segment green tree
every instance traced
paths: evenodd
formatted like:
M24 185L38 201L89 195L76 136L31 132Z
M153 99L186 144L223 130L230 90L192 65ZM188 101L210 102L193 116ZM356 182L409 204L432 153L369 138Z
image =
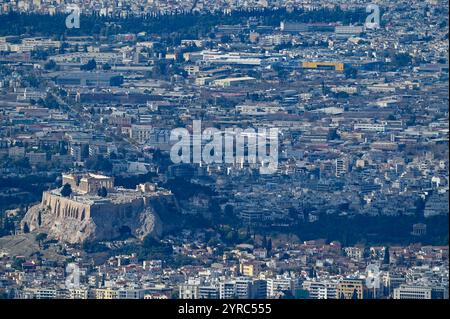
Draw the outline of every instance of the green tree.
M105 198L107 195L108 194L107 190L104 186L100 188L97 193L98 195L99 196Z
M315 267L311 267L309 271L309 278L315 278L316 276L316 272L314 268Z
M97 64L95 60L96 59L92 59L90 60L85 64L81 65L80 69L83 70L90 71L96 69L97 65Z
M22 157L24 158L19 159L14 162L14 165L20 168L28 169L32 167L31 166L27 157Z
M407 53L398 53L400 54L395 54L392 60L393 65L399 67L403 67L408 65L411 64L412 60L412 57Z
M351 78L353 79L357 77L357 69L353 67L347 67L349 68L345 68L344 73L345 77L347 78Z
M266 248L268 253L270 253L272 250L272 241L270 237L267 242L267 246Z
M56 99L52 94L48 93L45 99L44 101L43 99L43 105L51 109L55 109L59 108L59 104Z
M90 169L99 171L110 172L112 169L112 163L102 155L100 154L94 159L95 158L90 158L90 159L86 161L86 167Z
M25 233L25 234L30 232L30 230L28 224L25 222L23 226L23 233Z
M239 238L238 237L238 233L236 231L232 230L228 232L226 236L226 240L231 244L235 244L237 243Z
M251 233L250 226L247 226L245 238L247 239L251 238Z
M110 85L113 86L118 86L122 85L124 81L123 80L123 76L118 75L120 76L115 76L110 78Z
M44 69L47 70L54 70L57 66L56 62L54 60L50 60L44 65Z
M385 249L384 253L383 264L388 265L390 264L390 258L389 247L386 246Z
M264 235L262 241L262 246L263 248L267 248L267 239L266 235Z
M159 259L166 259L173 254L173 250L172 245L161 242L149 235L144 238L142 245L142 249L139 250L138 255L138 259L154 258Z
M72 193L71 185L67 183L63 186L63 187L61 191L61 195L64 197L69 197Z
M42 243L47 239L48 235L45 233L40 233L38 234L37 234L35 238L38 243L39 243L39 247L41 247Z
M155 78L160 78L166 76L168 72L168 63L164 60L158 60L157 62L156 60L154 67L153 65L152 73L152 77Z

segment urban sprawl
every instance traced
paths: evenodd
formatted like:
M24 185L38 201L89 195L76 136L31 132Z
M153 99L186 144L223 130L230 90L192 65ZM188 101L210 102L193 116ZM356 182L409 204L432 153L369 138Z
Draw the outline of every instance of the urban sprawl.
M448 299L449 282L448 212L449 208L449 110L448 1L281 0L164 0L128 1L0 0L0 298L17 299ZM268 174L261 171L265 141L268 155L276 149L276 164ZM215 145L211 135L195 128L200 121L202 128L213 128L223 142ZM258 131L278 132L272 141L261 140ZM187 139L175 153L179 130ZM258 140L258 157L253 148Z

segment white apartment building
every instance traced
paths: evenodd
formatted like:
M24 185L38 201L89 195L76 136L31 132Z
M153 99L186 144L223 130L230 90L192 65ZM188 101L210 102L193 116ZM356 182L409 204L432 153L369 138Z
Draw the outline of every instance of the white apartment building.
M199 285L197 284L183 284L179 286L179 298L182 299L198 299L199 297Z
M268 278L267 281L267 294L269 298L274 297L279 293L280 293L284 291L293 291L294 287L294 281L290 278L282 277L278 276L275 278Z
M344 159L336 159L335 164L335 172L336 176L340 176L345 174L347 172L348 168L347 161Z
M221 282L219 286L219 295L220 299L236 299L234 298L242 299L246 299L250 298L251 294L251 288L252 284L251 280L245 278L236 279L224 282Z
M149 140L151 135L154 131L153 127L150 125L139 125L135 124L137 125L132 125L131 130L131 138L136 140L140 143L144 143Z
M285 112L285 109L281 106L279 106L275 104L269 104L259 103L257 104L244 104L236 105L235 110L239 113L247 115L261 115L274 114L280 112Z
M401 285L400 287L394 289L393 298L396 299L431 299L431 293L432 289L427 287Z
M312 299L337 299L337 282L325 281L318 282L312 281L307 281L303 283L303 288L309 291L309 297Z
M371 132L384 132L386 127L387 126L383 123L358 123L354 125L354 130L368 131Z

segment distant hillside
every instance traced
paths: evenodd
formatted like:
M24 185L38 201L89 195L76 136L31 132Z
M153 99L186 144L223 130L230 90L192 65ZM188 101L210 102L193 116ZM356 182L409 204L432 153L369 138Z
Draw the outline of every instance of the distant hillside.
M57 37L66 36L104 36L122 33L138 33L144 31L150 34L175 33L181 37L198 38L198 34L207 34L216 25L233 25L246 24L249 18L257 18L259 24L278 27L281 21L288 21L318 23L340 22L344 24L362 24L368 14L362 9L349 10L333 9L323 9L308 11L298 9L288 12L285 8L275 9L240 11L234 11L230 14L225 14L221 12L207 14L193 13L177 13L169 15L150 15L141 17L107 17L95 15L81 15L80 29L69 29L65 27L65 20L67 15L59 13L52 15L37 14L11 13L0 15L0 35L19 35L28 34L32 36L44 35Z

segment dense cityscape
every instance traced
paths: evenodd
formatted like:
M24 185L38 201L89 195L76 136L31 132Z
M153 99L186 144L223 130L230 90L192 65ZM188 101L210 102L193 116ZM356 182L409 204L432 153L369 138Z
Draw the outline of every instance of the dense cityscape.
M449 281L449 135L449 2L445 1L279 0L166 0L128 1L0 0L0 299L448 299Z

